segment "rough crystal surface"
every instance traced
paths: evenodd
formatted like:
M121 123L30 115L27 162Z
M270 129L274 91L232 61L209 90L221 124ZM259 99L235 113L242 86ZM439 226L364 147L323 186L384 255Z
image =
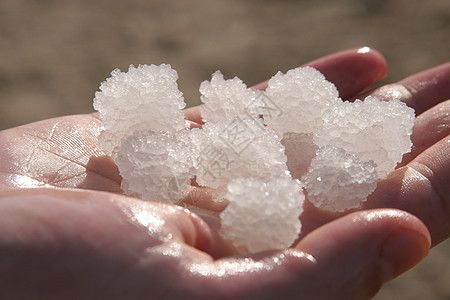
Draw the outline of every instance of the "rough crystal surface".
M125 194L138 196L140 199L163 202L175 203L183 197L191 186L191 180L194 175L194 159L197 155L191 142L188 130L183 129L175 134L164 132L156 132L148 130L144 131L136 131L130 136L123 140L119 150L115 161L123 178L122 183L122 188Z
M356 155L346 153L343 149L329 146L318 149L316 157L312 161L307 174L302 177L302 181L305 185L307 192L308 199L318 207L334 211L344 211L348 209L356 208L360 207L361 201L365 201L368 195L375 191L377 175L375 169L375 165L372 161L364 162L360 161Z
M379 176L384 177L395 168L396 164L401 161L403 154L410 151L412 144L410 138L414 121L414 110L399 100L383 101L369 96L364 101L358 100L354 102L342 102L332 106L323 115L324 123L323 128L316 133L315 142L321 147L327 145L331 145L345 149L347 152L358 155L359 159L363 161L373 160L377 165L376 169Z
M268 113L264 113L264 119L266 124L274 128L281 135L286 132L309 133L316 132L322 123L322 115L325 110L339 100L337 90L333 83L326 81L324 75L315 69L310 67L303 67L290 70L285 74L279 72L270 79L265 94L272 101L273 106Z
M200 86L202 101L201 114L206 123L201 129L186 130L182 109L186 106L176 83L179 75L168 65L130 67L128 72L112 71L112 77L102 83L94 99L94 107L99 111L103 129L99 138L100 146L115 159L123 178L122 187L125 193L147 200L177 203L191 187L191 179L195 178L197 184L210 188L215 199L226 198L231 203L221 214L222 225L221 234L232 241L237 248L252 252L288 247L298 236L301 226L299 220L304 199L301 183L293 178L302 179L309 200L319 207L333 211L342 211L358 207L376 187L377 174L385 177L411 148L410 137L414 120L414 111L398 100L384 102L372 97L352 103L342 101L335 86L318 71L309 67L292 69L285 74L279 72L269 80L266 91L251 90L237 77L228 80L218 71Z
M239 78L235 77L232 79L225 80L221 72L217 70L212 76L211 81L203 81L200 86L201 99L204 105L200 106L202 118L205 122L230 120L237 118L246 118L251 117L256 118L260 115L262 110L259 105L256 105L257 97L257 93L251 89L248 88Z
M251 252L256 252L273 249L282 249L290 246L298 237L301 227L299 217L303 210L303 202L305 197L301 189L301 183L297 180L292 180L290 176L281 176L266 182L260 179L252 178L237 178L231 181L228 185L226 197L230 202L226 209L220 214L222 226L221 233L224 238L232 241L233 245L239 249L246 249Z
M225 189L228 182L237 177L254 177L268 180L273 177L281 176L287 170L286 165L286 156L284 152L284 148L275 132L264 126L261 119L244 119L236 118L236 119L220 122L210 122L204 125L202 129L196 129L192 130L192 140L196 147L199 154L197 165L197 183L202 186L207 186L216 189Z
M135 129L146 129L156 131L161 130L173 132L184 128L185 121L182 110L185 106L184 99L176 83L178 76L176 71L166 64L158 65L140 65L135 68L132 64L126 73L117 69L112 72L110 77L100 85L100 91L95 93L94 107L100 114L102 121L102 130L98 141L105 152L111 154L123 138L132 134Z

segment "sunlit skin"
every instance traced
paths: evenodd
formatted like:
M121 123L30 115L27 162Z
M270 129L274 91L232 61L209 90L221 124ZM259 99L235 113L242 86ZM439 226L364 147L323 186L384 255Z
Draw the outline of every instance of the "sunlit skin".
M120 186L121 178L113 161L102 152L97 143L100 121L96 114L68 116L38 122L6 130L0 132L0 299L365 299L374 295L383 284L414 266L427 255L429 247L448 239L450 232L450 99L450 62L409 77L394 84L381 87L369 93L384 99L399 98L415 109L417 117L412 135L413 149L387 178L379 181L378 187L361 209L339 214L323 211L306 202L301 236L291 248L247 255L236 255L235 251L214 232L218 225L217 215L224 207L224 203L214 204L209 201L207 190L200 189L188 195L181 206L167 205L154 202L144 202L121 194ZM328 80L335 83L342 98L352 100L366 95L358 95L386 75L386 64L379 52L365 47L336 53L308 63L325 74ZM190 108L185 114L192 127L202 126L198 108ZM264 89L267 83L260 83L255 88Z

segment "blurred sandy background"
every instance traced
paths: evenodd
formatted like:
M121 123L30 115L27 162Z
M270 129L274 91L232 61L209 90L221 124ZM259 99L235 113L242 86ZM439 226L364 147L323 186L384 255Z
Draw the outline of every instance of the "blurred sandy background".
M450 60L450 0L394 0L304 1L274 0L270 1L206 0L179 1L159 0L129 0L125 1L99 0L0 0L0 129L60 115L92 112L92 98L99 85L114 68L127 69L129 64L170 63L180 74L179 86L190 106L199 103L198 87L201 81L209 79L211 73L218 69L222 70L226 77L238 76L250 85L268 78L278 70L286 70L326 54L351 47L370 46L383 53L388 63L388 76L382 83L391 82ZM430 257L413 270L382 288L376 299L450 299L450 241L432 250Z

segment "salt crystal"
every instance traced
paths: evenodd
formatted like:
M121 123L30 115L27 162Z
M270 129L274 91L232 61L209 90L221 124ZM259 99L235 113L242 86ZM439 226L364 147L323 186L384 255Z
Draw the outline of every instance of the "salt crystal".
M304 67L290 70L285 74L279 72L270 79L265 93L275 106L276 113L269 114L265 113L264 118L266 124L274 128L281 135L286 132L315 133L322 123L322 115L325 110L339 100L338 97L338 92L334 84L326 80L323 74L311 67Z
M226 186L233 178L240 177L252 177L261 178L267 180L271 178L281 176L287 170L286 165L286 156L284 152L284 148L280 142L278 136L271 130L263 126L261 119L237 119L220 122L211 122L204 125L202 129L192 129L192 139L199 155L197 166L196 180L199 185L224 190Z
M213 189L215 200L226 198L230 203L220 216L222 221L221 234L241 250L253 252L289 247L297 238L301 227L299 220L304 199L301 183L290 176L302 179L309 200L317 206L332 211L343 211L359 207L376 188L377 174L385 177L411 148L410 137L414 120L414 111L398 100L384 102L372 97L352 103L342 101L335 86L318 71L309 67L292 69L285 74L279 72L269 80L266 91L251 90L237 77L226 81L219 71L213 74L211 80L203 82L200 87L202 101L201 114L206 123L201 129L185 130L183 110L185 103L176 83L178 75L169 65L130 67L126 74L116 70L101 86L94 99L94 107L99 111L103 129L99 138L99 145L116 160L122 178L122 188L125 193L147 200L177 203L191 187L194 176L197 184Z
M312 161L307 174L302 177L302 181L305 185L308 199L315 205L324 209L335 211L344 211L348 209L356 208L360 207L361 202L366 200L368 196L375 190L377 175L375 169L375 164L371 161L362 163L356 155L348 154L342 149L330 146L318 149L316 157Z
M111 154L118 146L123 138L130 135L137 129L144 129L156 131L161 130L173 132L184 128L185 124L183 110L185 106L184 99L176 83L178 76L176 71L166 64L161 64L160 66L150 65L140 65L136 68L131 64L126 74L117 69L112 72L111 77L101 84L100 91L95 93L94 108L99 111L102 122L102 130L99 139L99 144L106 153Z
M283 249L290 246L298 237L301 227L299 217L303 210L303 202L305 197L301 189L301 183L297 180L292 180L290 176L279 176L265 183L262 179L250 178L237 178L232 180L228 185L226 197L230 202L226 209L220 215L222 226L220 232L225 239L231 240L234 246L242 251L258 252L273 249Z
M123 178L121 186L125 194L134 195L144 200L175 203L185 196L186 192L191 188L191 180L194 176L194 159L197 155L191 142L188 130L180 130L176 135L166 132L156 132L147 130L145 131L136 131L130 136L123 140L119 150L115 161Z
M246 86L239 78L235 77L232 79L225 80L221 72L217 70L212 76L211 81L203 81L200 86L201 99L204 104L200 107L202 118L205 122L230 120L237 118L246 118L250 117L257 118L261 113L261 109L255 104L257 93Z
M410 138L414 121L414 110L399 100L393 100L388 102L369 96L363 101L358 100L354 102L343 102L337 103L328 109L323 115L324 123L323 128L316 133L315 142L320 146L331 145L345 149L347 152L358 155L359 159L363 161L373 160L377 165L376 169L379 176L384 177L395 168L396 164L401 161L403 154L410 151L412 144Z

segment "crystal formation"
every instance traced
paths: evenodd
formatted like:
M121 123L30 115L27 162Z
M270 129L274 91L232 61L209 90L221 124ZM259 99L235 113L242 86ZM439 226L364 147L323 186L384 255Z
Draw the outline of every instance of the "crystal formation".
M373 160L377 165L376 169L380 177L384 177L395 168L396 164L401 161L403 154L410 151L412 144L410 138L414 121L414 110L398 100L394 100L387 102L369 96L364 101L358 100L354 102L341 102L329 108L323 115L323 128L316 134L315 143L320 146L331 145L345 149L349 153L356 154L363 161Z
M287 169L286 164L286 156L284 152L284 148L275 132L263 126L262 120L258 119L236 119L220 122L211 122L204 125L202 129L192 129L192 140L196 147L199 154L197 166L197 183L202 186L206 186L224 191L228 183L237 176L241 177L260 178L266 180L283 175Z
M117 69L112 72L111 77L101 84L100 91L95 93L94 108L99 112L102 123L102 129L99 142L104 151L110 154L118 147L123 139L132 134L135 130L143 129L156 131L160 130L172 132L183 129L185 125L183 109L186 105L182 94L178 89L177 83L178 75L176 71L172 69L170 65L163 64L159 66L151 65L140 65L136 68L130 64L128 72L124 73Z
M176 202L184 196L191 186L191 180L194 176L194 158L198 156L192 144L188 130L183 129L175 134L167 132L156 132L148 130L142 131L136 131L130 136L124 139L120 147L117 157L115 161L123 178L121 186L124 192L129 195L134 195L144 200L150 200L171 203Z
M228 190L226 197L230 202L225 211L221 213L222 226L221 233L223 237L232 241L233 245L239 249L244 248L251 252L256 252L273 249L280 249L288 247L293 243L300 233L301 225L299 220L299 216L303 210L303 202L305 197L301 190L302 187L299 181L293 180L288 175L277 177L265 183L262 179L248 178L237 178L232 180L228 185Z
M267 88L265 92L267 99L271 99L271 103L273 103L269 113L264 114L264 119L266 124L272 127L282 136L285 132L308 133L315 133L322 124L322 115L324 111L338 101L338 92L333 83L326 81L324 75L315 69L310 67L291 69L285 74L279 72L270 79Z
M359 208L362 200L364 201L368 195L375 190L377 176L374 161L361 162L356 155L348 154L342 149L330 146L326 146L317 150L317 154L310 164L308 173L302 177L302 181L305 185L307 191L308 199L317 206L332 211L343 211L347 209Z
M236 77L232 79L225 80L221 72L217 70L212 76L211 81L203 81L200 86L201 100L203 104L200 108L201 110L202 119L206 122L213 122L231 120L237 118L246 118L250 117L257 118L261 113L261 107L255 104L256 102L257 92L248 88L240 79Z
M237 77L226 81L219 71L213 74L211 80L203 82L200 87L202 103L201 112L205 123L201 129L186 130L182 109L186 105L176 83L177 73L168 64L157 65L130 67L126 74L116 70L101 86L94 99L94 107L99 111L102 122L102 130L99 139L100 146L115 159L122 177L122 188L125 193L149 200L177 203L191 187L191 181L213 190L213 196L218 200L228 200L229 204L220 216L222 225L220 233L240 250L253 252L287 247L295 241L300 231L299 217L303 210L304 190L309 200L320 208L333 211L343 211L359 207L375 189L377 176L385 177L411 148L410 137L414 120L414 111L398 100L385 102L369 96L363 101L347 102L340 99L336 87L318 71L310 67L292 69L285 74L279 72L270 79L266 91L251 90Z

